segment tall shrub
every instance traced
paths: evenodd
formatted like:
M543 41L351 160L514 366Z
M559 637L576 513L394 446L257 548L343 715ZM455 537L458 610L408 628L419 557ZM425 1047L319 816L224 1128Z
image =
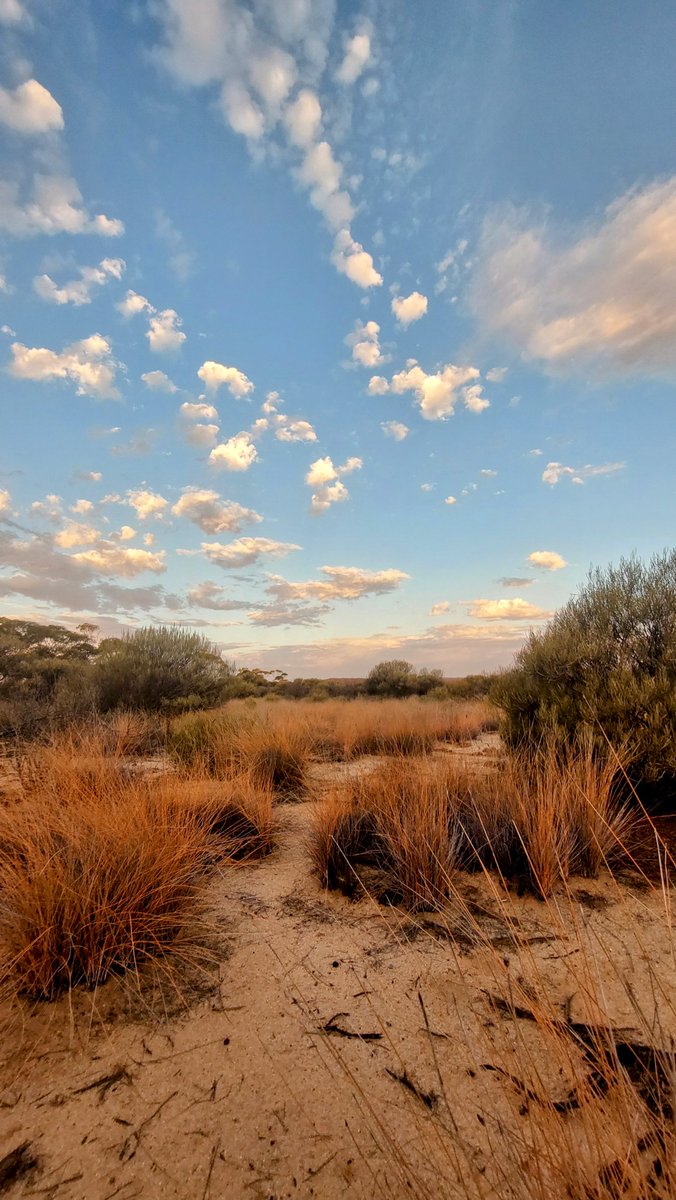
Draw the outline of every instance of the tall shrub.
M221 701L232 670L213 645L204 636L176 628L140 628L120 639L109 639L101 644L95 668L100 707L104 710L120 707L152 710L172 708L207 707Z

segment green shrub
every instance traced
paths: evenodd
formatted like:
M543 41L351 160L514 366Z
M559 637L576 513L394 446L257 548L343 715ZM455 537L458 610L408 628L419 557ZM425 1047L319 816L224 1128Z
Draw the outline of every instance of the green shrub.
M504 734L510 745L523 745L554 733L560 743L570 743L583 732L600 749L624 746L630 756L635 783L671 786L676 779L676 551L667 551L644 563L633 556L605 569L592 569L584 586L556 615L542 632L534 632L516 657L515 667L497 678L492 696L504 711Z
M223 659L215 647L203 636L176 628L142 628L119 639L108 639L100 645L94 668L100 708L105 711L119 707L153 710L180 711L197 707L209 707L220 702L232 674L232 668Z

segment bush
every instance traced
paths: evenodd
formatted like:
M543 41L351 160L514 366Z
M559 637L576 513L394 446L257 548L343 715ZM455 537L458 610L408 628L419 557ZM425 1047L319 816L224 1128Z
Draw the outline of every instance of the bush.
M634 557L620 560L619 565L591 571L583 588L558 612L543 632L534 632L516 658L515 667L498 678L493 689L494 700L504 709L504 735L511 745L524 745L553 734L561 744L570 743L586 729L596 748L605 752L608 744L625 747L632 762L632 775L637 783L673 786L676 779L676 550L657 555L645 564Z
M443 685L443 674L441 670L433 670L422 668L418 671L409 663L404 660L391 660L375 665L369 673L366 680L366 690L369 695L399 697L414 695L423 695Z
M119 639L108 639L101 644L94 669L100 708L105 711L119 707L171 711L213 706L222 699L233 671L214 646L201 635L174 628L143 628Z

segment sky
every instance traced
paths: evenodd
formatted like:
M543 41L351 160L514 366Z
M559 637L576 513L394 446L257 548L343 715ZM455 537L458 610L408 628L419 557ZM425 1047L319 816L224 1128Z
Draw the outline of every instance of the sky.
M175 624L207 635L236 665L283 669L293 676L359 676L384 659L399 658L455 676L499 667L581 586L590 568L634 552L645 558L673 543L676 343L676 9L671 0L587 0L585 5L549 0L127 0L0 0L0 614L69 625L91 622L106 636L147 624Z

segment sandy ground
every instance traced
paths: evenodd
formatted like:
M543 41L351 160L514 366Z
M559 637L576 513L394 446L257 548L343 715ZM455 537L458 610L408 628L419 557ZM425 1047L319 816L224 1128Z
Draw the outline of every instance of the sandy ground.
M33 1010L7 1013L0 1069L0 1156L27 1140L38 1160L35 1168L9 1188L12 1197L41 1195L66 1200L235 1197L269 1200L297 1197L449 1196L455 1149L476 1172L491 1171L491 1147L485 1124L504 1108L504 1087L479 1066L532 1032L496 1015L485 992L509 995L510 981L545 975L552 999L576 1019L593 1017L577 970L581 945L613 962L605 984L615 1025L636 1028L658 1016L667 1034L676 1035L655 991L656 976L673 995L676 984L673 944L662 918L660 895L604 881L575 883L572 899L548 907L529 898L507 900L518 929L517 939L485 880L466 880L463 892L477 923L457 915L445 923L323 893L311 873L305 844L312 803L280 806L281 829L277 851L262 863L222 869L209 884L209 920L217 942L216 958L201 989L185 978L185 1003L166 1012L147 986L131 1012L119 983L107 984L95 998L80 994ZM540 1061L541 1077L555 1089L564 1086L555 1071ZM317 794L327 781L321 768L314 775Z

